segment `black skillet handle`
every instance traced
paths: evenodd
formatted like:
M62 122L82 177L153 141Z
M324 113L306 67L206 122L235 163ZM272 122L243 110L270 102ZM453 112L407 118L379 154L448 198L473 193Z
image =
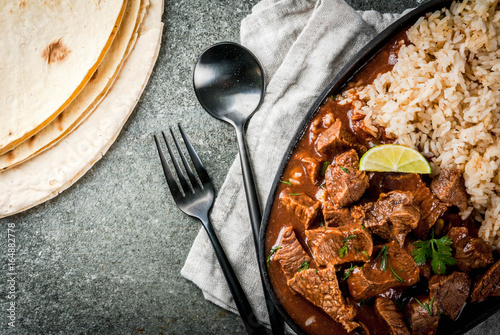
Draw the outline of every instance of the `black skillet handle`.
M261 334L265 335L266 333L265 327L260 324L257 319L231 265L217 237L209 219L206 217L204 218L200 218L204 226L211 241L220 265L240 315L248 334L254 335Z

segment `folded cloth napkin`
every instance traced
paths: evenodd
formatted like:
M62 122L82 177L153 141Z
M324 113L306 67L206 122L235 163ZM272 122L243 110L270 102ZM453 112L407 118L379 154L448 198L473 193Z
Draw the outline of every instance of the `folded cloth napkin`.
M249 123L247 133L248 146L262 208L267 199L276 172L283 156L304 115L321 92L347 62L370 40L397 18L400 14L381 14L375 11L357 12L342 0L264 0L256 5L250 14L241 22L241 43L252 51L259 59L265 71L267 86L263 102ZM213 207L211 219L218 236L259 320L269 324L261 283L242 179L239 157L233 163ZM205 298L224 308L237 313L234 303L206 233L201 229L193 244L181 273L186 278L201 288Z

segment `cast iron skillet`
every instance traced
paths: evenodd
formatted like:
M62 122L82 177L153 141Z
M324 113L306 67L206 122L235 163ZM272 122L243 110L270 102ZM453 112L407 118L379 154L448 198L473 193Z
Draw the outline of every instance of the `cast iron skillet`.
M453 0L432 0L423 4L399 19L378 35L369 43L346 65L326 88L312 105L298 129L283 158L273 183L266 205L263 217L260 233L259 260L262 269L267 269L266 262L265 237L271 210L279 181L295 148L315 114L328 96L336 95L363 66L385 45L398 33L404 28L410 26L419 18L427 13L447 7L451 4ZM444 317L439 323L437 334L454 335L463 334L500 310L500 298L491 297L480 303L467 304L458 319L454 321ZM271 297L280 313L291 328L299 334L305 334L303 330L299 327L285 311L273 290L267 270L263 270L264 284L270 289Z

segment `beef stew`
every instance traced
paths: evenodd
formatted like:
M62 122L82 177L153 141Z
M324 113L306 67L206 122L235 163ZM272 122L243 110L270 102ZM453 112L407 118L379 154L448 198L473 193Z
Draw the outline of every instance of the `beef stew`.
M327 95L301 135L275 187L273 206L266 215L264 252L269 261L268 278L281 307L301 330L310 334L407 334L412 333L435 334L442 318L457 319L466 304L498 294L498 262L491 266L497 256L491 253L488 243L477 237L477 224L472 220L455 219L459 210L464 208L463 176L457 171L444 171L432 180L428 176L358 171L359 158L372 146L394 142L381 127L375 137L363 128L362 115L356 114L356 102L346 98L352 86L370 83L380 73L390 70L399 47L407 42L403 31L393 37L349 83L339 95ZM423 262L416 262L414 254L418 241L447 240L457 263L447 264L446 270L432 264L428 258ZM479 261L470 262L466 250L470 246L482 254ZM294 263L295 272L286 270L285 251ZM287 239L293 232L293 243ZM449 297L457 295L457 299L451 301ZM470 292L478 292L470 298Z

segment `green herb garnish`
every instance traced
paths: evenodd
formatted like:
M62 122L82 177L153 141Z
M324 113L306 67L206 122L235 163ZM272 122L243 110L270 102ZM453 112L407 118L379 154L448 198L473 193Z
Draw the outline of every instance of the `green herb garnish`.
M359 266L351 264L349 269L346 269L348 270L344 272L344 277L343 275L342 281L347 280L350 275L350 274Z
M346 255L349 249L348 245L347 244L348 240L352 239L356 237L356 235L350 235L342 240L343 245L339 250L339 257L342 258Z
M286 184L290 186L292 186L292 184L289 179L286 181L280 180L280 182Z
M349 170L347 168L339 166L340 169L344 172L349 174Z
M370 257L366 251L364 250L360 252L365 256L365 257L369 259Z
M270 266L270 262L269 264L271 258L277 250L281 249L283 247L279 246L275 246L277 247L273 247L270 251L270 253L267 258L266 262L268 267Z
M416 248L412 253L413 258L417 264L421 265L426 263L429 258L431 259L431 266L435 274L445 274L447 265L456 265L456 260L452 256L451 240L447 235L439 239L434 239L434 233L432 233L432 239L425 241L421 241L421 240L413 242Z
M401 283L405 283L405 280L400 277L393 269L389 264L389 268L394 275L397 281Z
M348 244L344 244L339 250L339 257L341 258L345 257L349 249L347 245Z
M301 193L291 193L288 195L293 196L299 196L303 194Z
M382 255L380 270L385 271L387 266L388 250L388 248L385 244L381 249L380 251L375 259L376 260Z
M331 163L332 162L327 161L326 160L323 164L321 172L321 175L324 176L328 167Z
M350 235L348 236L342 240L342 243L344 243L344 245L347 241L356 237L356 235Z
M296 271L299 272L300 272L309 268L309 263L308 261L304 261L300 266L298 270Z
M430 316L434 315L433 314L433 302L434 298L431 299L429 303L422 304L416 297L415 299L419 305L427 311Z

